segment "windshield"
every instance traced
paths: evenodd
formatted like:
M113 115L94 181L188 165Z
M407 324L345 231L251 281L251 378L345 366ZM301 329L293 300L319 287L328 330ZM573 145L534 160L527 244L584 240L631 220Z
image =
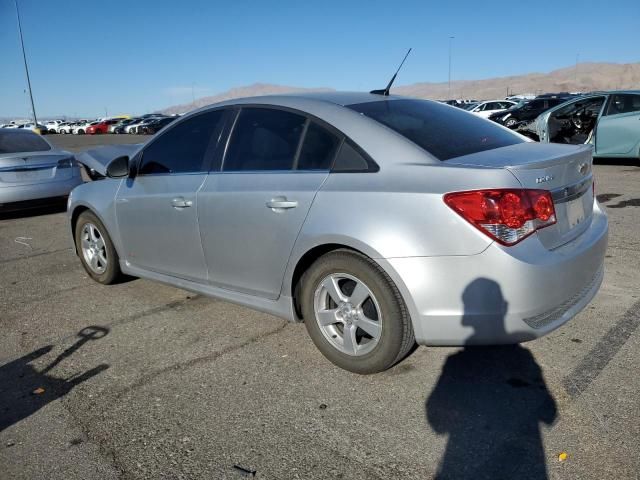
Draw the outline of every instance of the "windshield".
M51 146L41 137L37 134L26 131L12 132L14 131L0 131L0 154L6 154L28 152L46 151L51 150Z
M510 109L507 110L512 110L518 108L520 108L529 103L529 100L522 100L515 104L508 108Z
M472 110L474 108L480 104L479 102L472 102L474 103L470 103L463 106L463 110L464 109L468 111Z
M493 123L465 112L461 109L453 109L440 103L420 100L403 99L401 100L385 100L346 106L375 120L393 130L419 146L435 157L442 161L461 156L520 143L524 141L517 135Z

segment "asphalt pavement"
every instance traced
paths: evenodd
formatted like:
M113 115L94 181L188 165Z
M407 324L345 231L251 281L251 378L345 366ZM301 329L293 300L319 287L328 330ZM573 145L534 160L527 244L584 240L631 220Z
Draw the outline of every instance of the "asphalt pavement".
M281 319L149 281L134 279L108 287L90 281L71 248L70 234L63 207L1 217L0 234L0 479L217 479L221 478L306 479L430 479L441 469L441 478L504 479L637 479L640 475L640 207L640 163L601 161L595 166L596 190L610 217L610 239L604 284L594 301L571 322L544 338L517 346L477 348L419 348L407 359L385 373L362 377L333 367L314 347L302 324L290 324ZM75 152L99 144L144 141L144 136L50 136L52 142Z

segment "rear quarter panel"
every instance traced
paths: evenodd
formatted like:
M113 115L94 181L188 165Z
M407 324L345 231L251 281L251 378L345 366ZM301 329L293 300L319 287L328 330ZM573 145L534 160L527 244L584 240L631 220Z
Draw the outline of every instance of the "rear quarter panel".
M315 199L293 249L282 291L290 291L292 274L301 256L315 247L328 244L339 244L358 250L374 259L455 255L473 255L483 251L493 242L451 210L441 199L446 192L487 188L519 188L519 184L512 174L503 169L447 166L445 161L441 165L418 164L399 164L376 173L330 173Z

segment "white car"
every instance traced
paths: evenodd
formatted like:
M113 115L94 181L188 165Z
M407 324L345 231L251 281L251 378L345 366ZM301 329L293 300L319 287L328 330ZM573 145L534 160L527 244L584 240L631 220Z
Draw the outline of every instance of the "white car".
M48 130L44 125L40 124L36 124L32 122L28 123L26 123L17 127L20 129L24 129L33 131L37 133L44 134L46 134Z
M86 128L90 125L100 123L96 121L86 121L84 122L80 121L77 125L73 127L72 133L75 134L85 134L86 132Z
M73 133L73 127L75 126L75 122L64 122L59 125L58 129L58 133L61 134L69 134Z
M503 111L515 105L518 103L513 101L507 100L493 100L489 101L485 101L479 102L472 107L467 108L468 111L476 115L484 118L488 118L492 114L498 112Z
M143 123L147 121L147 118L143 118L138 121L130 124L124 127L125 134L126 133L131 134L135 134L137 130L138 126L142 125Z
M50 133L58 133L59 131L60 125L64 123L62 120L50 120L46 122L45 121L44 125Z

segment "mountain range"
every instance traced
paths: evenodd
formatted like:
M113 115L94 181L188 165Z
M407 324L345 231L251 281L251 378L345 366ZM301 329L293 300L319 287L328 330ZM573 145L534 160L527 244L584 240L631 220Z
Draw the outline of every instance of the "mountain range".
M500 77L478 80L460 80L452 81L450 90L447 82L434 83L422 82L409 85L398 86L392 89L392 93L420 98L435 99L457 98L462 99L499 99L508 95L530 93L537 94L549 92L586 92L598 90L640 89L640 63L619 64L615 63L596 63L592 62L564 68L545 73L530 73L516 76ZM251 85L235 88L216 95L199 98L191 103L171 106L161 111L166 114L183 113L190 110L229 99L251 96L298 92L329 91L334 89L327 87L310 88L260 83L256 83ZM382 85L372 85L371 88L378 88Z

